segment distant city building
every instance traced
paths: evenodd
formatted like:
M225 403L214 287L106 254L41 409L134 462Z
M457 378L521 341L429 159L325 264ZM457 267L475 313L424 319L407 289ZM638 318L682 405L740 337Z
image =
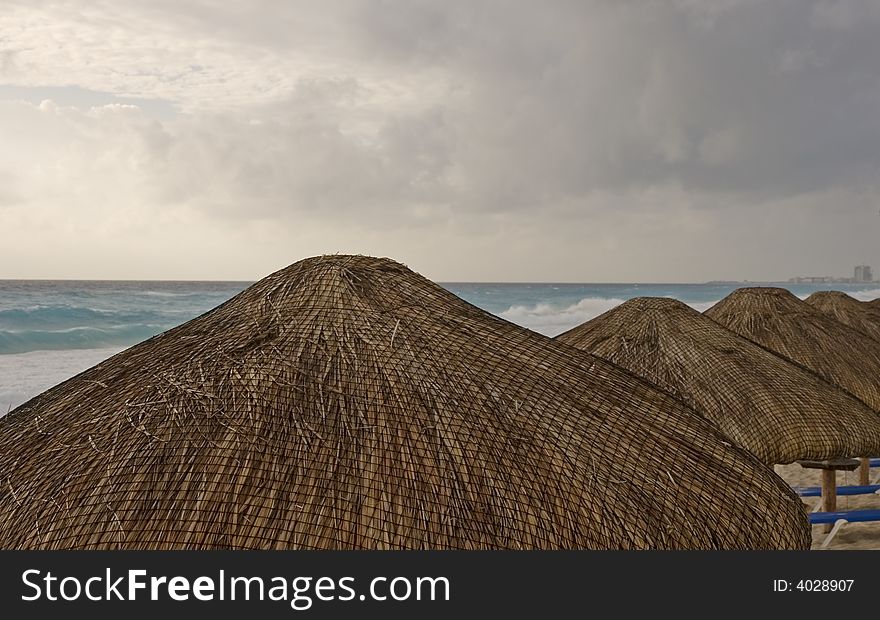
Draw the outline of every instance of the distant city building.
M875 282L872 267L868 265L859 265L854 268L854 277L818 276L797 276L789 279L789 283L827 284L840 283L871 283Z
M847 279L843 279L830 276L799 276L788 279L790 283L798 283L823 284L841 282L847 282L851 280Z
M872 267L868 265L857 265L854 270L854 281L860 283L869 282L873 282L874 280L872 269Z

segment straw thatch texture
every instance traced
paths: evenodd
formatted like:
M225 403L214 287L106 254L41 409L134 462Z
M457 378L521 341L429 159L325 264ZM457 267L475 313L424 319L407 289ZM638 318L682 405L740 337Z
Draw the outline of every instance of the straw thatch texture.
M333 256L304 260L267 277L213 311L124 352L23 405L0 421L0 546L26 548L118 548L475 549L498 548L806 548L811 538L801 503L783 481L744 450L726 443L720 432L680 402L621 369L485 313L397 263L368 257Z
M844 388L876 410L880 410L880 343L826 315L796 297L786 289L767 287L740 288L705 312L708 317L749 339L814 371L827 380Z
M821 312L871 337L880 342L880 309L865 302L861 302L842 292L836 291L821 291L813 294L804 301Z
M714 423L729 437L767 463L786 463L801 459L822 459L880 454L880 415L852 395L815 374L737 335L679 301L665 298L637 298L628 301L598 317L557 337L561 341L610 361L647 379L688 403Z

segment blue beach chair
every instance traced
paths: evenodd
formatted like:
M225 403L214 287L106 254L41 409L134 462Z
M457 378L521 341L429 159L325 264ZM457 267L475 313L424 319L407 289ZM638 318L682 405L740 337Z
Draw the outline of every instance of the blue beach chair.
M876 494L880 495L880 484L873 484L871 485L854 485L838 486L836 492L838 496L850 496ZM804 497L821 497L821 487L816 486L814 487L800 487L795 489L799 496Z
M809 515L809 520L812 525L823 524L833 524L833 528L822 543L821 548L826 548L840 529L847 523L880 521L880 509L869 509L867 510L841 511L835 512L815 512Z

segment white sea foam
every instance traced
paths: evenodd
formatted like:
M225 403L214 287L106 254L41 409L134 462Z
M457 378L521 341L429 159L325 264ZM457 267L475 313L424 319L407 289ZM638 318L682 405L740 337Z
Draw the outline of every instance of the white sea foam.
M533 305L513 305L500 314L502 318L527 328L549 336L555 336L579 324L594 318L618 305L625 300L617 298L601 298L591 297L582 299L576 303L565 307L561 307L546 303L540 303Z
M519 325L549 336L556 336L574 327L590 320L616 307L626 300L619 298L606 298L591 297L582 299L574 304L562 307L547 303L540 303L532 305L513 305L500 314L501 317ZM719 299L706 302L685 302L699 312L703 312L717 303Z
M212 307L236 291L223 289L190 303L168 306L163 299L159 306L144 303L144 291L131 298L121 297L122 307L111 311L98 305L84 304L77 297L77 305L67 304L64 300L34 305L29 299L0 310L0 353L5 339L28 340L30 346L18 346L19 353L8 343L7 354L0 355L0 415L54 385L98 363L121 349ZM555 285L512 285L509 289L501 287L461 291L462 296L512 322L549 336L554 336L596 317L620 304L632 294L664 295L685 299L693 293L690 289L676 290L673 285L652 288L651 285L616 287L605 296L588 291L577 303L571 303L570 287ZM880 297L880 289L873 288L847 292L858 300L869 300ZM189 291L150 290L146 295L164 298L189 295ZM689 301L688 305L702 313L718 301ZM73 340L59 337L84 331L94 338ZM727 294L724 290L714 290L706 297ZM798 293L801 298L807 297L812 291ZM75 350L72 346L92 347ZM142 333L134 328L148 330Z
M39 351L10 355L0 355L0 416L8 411L47 389L106 359L120 350L115 348L90 349L55 351Z
M703 302L695 302L685 301L686 304L698 312L702 313L715 305L721 301L720 299L715 299L715 300Z
M191 293L185 292L156 291L150 290L140 291L138 294L153 297L165 297L169 298L180 297L185 297L191 295Z
M869 289L862 291L858 291L850 293L851 296L861 301L870 301L875 299L880 298L880 289Z

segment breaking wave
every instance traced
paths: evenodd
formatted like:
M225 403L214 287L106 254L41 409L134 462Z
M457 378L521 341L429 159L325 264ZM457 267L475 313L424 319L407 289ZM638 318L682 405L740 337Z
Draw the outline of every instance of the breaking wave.
M165 330L164 326L148 324L110 326L101 328L85 326L54 330L27 329L23 330L0 330L0 354L13 354L44 350L97 349L124 346L147 339Z
M532 305L514 305L500 313L501 317L519 325L551 337L558 335L574 327L590 320L606 312L623 303L625 299L614 297L610 298L588 297L580 300L574 304L563 306L554 305L549 303L539 303ZM703 312L718 302L718 300L703 302L684 302L699 312Z

